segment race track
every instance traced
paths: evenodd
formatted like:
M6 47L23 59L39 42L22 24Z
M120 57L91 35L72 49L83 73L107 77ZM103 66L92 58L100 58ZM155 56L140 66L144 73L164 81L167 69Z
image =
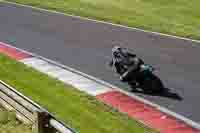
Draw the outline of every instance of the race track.
M190 41L177 39L171 37L161 36L136 30L100 23L94 22L73 17L49 13L50 12L41 11L23 7L15 6L10 4L0 3L0 41L4 42L40 55L76 69L85 73L106 81L120 87L121 88L128 89L127 85L120 82L118 78L106 64L111 56L111 49L115 43L120 43L124 46L130 48L139 56L143 58L145 62L153 65L158 70L157 74L162 80L167 88L173 89L173 92L182 97L182 100L174 98L172 94L168 96L153 96L136 93L138 95L165 107L197 122L200 123L200 104L198 103L200 95L200 63L198 58L200 57L200 43Z

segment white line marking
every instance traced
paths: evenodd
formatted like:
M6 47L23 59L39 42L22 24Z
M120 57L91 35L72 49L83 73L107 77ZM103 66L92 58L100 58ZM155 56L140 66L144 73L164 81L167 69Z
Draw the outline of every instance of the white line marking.
M67 71L67 70L56 65L50 63L41 59L39 59L35 57L30 57L32 58L27 58L20 61L27 65L32 67L39 71L49 75L50 76L64 82L65 83L70 84L76 88L89 94L94 96L99 95L108 91L112 89L108 89L106 86L102 85L99 84L80 75L74 74L73 72ZM59 72L59 74L56 73Z
M29 66L33 66L42 65L46 63L44 60L39 60L41 59L36 60L38 59L34 57L29 57L31 58L27 58L20 60L20 61Z

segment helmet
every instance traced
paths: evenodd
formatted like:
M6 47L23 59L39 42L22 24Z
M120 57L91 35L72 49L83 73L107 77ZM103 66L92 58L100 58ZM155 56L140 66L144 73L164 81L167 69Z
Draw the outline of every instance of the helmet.
M119 46L114 46L112 49L113 54L115 52L119 52L121 49L121 47Z
M120 56L121 48L122 47L116 46L115 45L112 49L112 54L115 58L116 57Z

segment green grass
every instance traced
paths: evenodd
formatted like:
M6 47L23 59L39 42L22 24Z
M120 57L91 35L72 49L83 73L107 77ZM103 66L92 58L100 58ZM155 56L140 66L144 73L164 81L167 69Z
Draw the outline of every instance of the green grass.
M154 132L146 128L142 125L132 119L128 118L128 116L124 114L118 112L98 101L93 97L89 96L84 93L77 90L71 86L66 85L32 69L3 55L0 55L0 79L9 84L16 87L18 91L22 93L35 101L54 114L56 117L77 130L78 132L83 133L143 133L149 131Z
M140 0L6 0L19 3L38 7L63 12L65 13L78 15L101 20L109 21L115 23L131 26L148 30L160 32L175 35L196 39L200 39L200 22L199 24L200 16L200 7L199 9L200 1L198 0Z
M32 132L30 127L24 125L16 119L15 113L11 112L8 112L4 110L4 109L0 107L0 133L30 133Z

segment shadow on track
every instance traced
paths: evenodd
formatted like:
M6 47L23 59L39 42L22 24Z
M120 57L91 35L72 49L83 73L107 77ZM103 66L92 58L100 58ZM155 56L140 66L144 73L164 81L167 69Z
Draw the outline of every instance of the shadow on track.
M130 82L128 83L130 88L131 88L131 92L137 93L141 93L146 95L157 96L169 98L175 100L182 101L183 99L178 93L171 89L166 87L165 86L162 80L157 76L153 74L150 75L151 79L152 80L146 80L151 82L144 82L143 85L137 84L136 86L133 82L133 84Z
M159 92L148 92L139 90L135 88L133 88L132 87L131 92L135 93L146 94L144 95L158 96L169 98L180 101L184 99L178 94L179 93L174 92L170 89L168 88L164 88L162 92L158 93Z

